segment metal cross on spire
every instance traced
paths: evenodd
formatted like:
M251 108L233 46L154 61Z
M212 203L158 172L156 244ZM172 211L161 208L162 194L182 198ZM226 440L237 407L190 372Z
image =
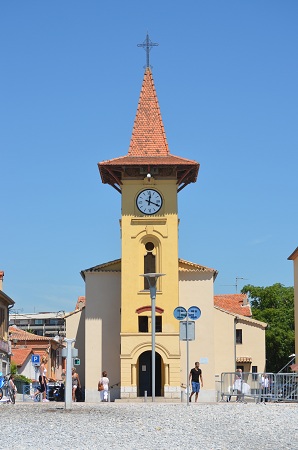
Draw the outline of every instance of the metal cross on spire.
M156 43L153 43L150 39L148 34L147 32L146 38L142 44L137 44L138 47L143 47L146 52L146 67L148 68L150 67L149 60L149 55L150 51L153 46L157 46L160 44Z

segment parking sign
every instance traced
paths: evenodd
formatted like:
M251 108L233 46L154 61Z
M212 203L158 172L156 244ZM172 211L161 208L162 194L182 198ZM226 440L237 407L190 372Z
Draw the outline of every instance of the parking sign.
M40 355L34 354L33 356L32 354L31 361L34 366L35 365L40 365Z

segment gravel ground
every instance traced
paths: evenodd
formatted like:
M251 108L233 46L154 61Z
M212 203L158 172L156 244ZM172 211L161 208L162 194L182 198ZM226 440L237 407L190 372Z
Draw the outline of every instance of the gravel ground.
M298 404L240 404L231 402L214 404L192 403L188 408L186 404L158 403L111 403L89 404L80 403L74 404L71 410L65 411L63 403L35 404L17 403L16 405L0 404L1 423L0 449L60 449L127 449L131 450L148 449L195 449L199 448L210 449L276 449L298 449Z

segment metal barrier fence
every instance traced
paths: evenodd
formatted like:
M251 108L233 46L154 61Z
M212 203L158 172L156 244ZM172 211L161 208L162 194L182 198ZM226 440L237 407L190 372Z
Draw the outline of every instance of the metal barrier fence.
M245 402L249 400L257 402L267 402L271 401L278 402L298 402L298 373L276 373L278 374L271 373L230 372L221 374L221 389L219 397L221 401L232 401Z

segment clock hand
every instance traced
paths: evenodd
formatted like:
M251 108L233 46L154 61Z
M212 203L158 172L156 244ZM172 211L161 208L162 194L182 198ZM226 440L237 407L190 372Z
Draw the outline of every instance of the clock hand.
M149 200L145 200L148 202L148 206L151 204L156 205L154 206L160 207L160 205Z

